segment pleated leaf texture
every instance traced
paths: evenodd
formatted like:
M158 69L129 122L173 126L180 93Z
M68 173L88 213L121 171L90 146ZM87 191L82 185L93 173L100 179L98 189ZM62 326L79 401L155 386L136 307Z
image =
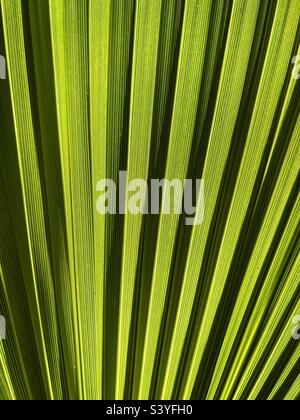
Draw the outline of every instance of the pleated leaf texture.
M0 99L0 306L2 337L0 341L0 400L98 400L102 399L213 400L300 400L300 81L300 0L1 0L0 45L1 62ZM99 198L98 182L104 179L114 180L120 191L119 173L127 171L126 203L131 199L129 180L204 180L204 216L202 224L186 225L186 214L164 214L165 187L159 214L99 214L96 203ZM198 199L195 212L201 211Z

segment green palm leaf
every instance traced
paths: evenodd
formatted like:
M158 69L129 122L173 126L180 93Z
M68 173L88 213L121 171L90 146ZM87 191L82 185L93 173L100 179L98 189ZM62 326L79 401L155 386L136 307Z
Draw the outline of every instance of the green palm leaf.
M297 322L300 311L300 104L299 100L300 8L296 0L0 0L0 53L7 68L0 81L0 315L6 319L6 337L0 340L0 400L196 399L291 400L300 399L300 345ZM186 226L186 214L165 213L169 189L162 187L159 215L144 211L99 214L98 204L103 179L115 181L117 196L124 186L126 205L132 200L131 180L147 180L166 180L204 179L205 203L203 224ZM200 198L194 205L198 216L203 211ZM125 186L118 174L127 172Z

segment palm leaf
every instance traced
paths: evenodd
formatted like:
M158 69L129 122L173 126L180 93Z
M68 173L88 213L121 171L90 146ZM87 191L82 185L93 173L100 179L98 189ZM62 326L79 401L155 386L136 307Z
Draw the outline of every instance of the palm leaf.
M295 339L295 316L300 314L300 173L300 84L296 56L300 54L300 8L297 0L0 0L0 54L5 58L7 78L0 79L0 163L0 315L7 319L6 340L0 340L0 400L177 399L295 400L300 398L299 340ZM169 190L162 188L159 214L134 213L99 214L97 206L101 179L114 180L118 194L122 187L118 173L127 171L125 203L132 198L131 181L201 179L205 182L205 213L202 225L187 226L185 214L164 214ZM202 211L200 199L194 203L198 215Z

